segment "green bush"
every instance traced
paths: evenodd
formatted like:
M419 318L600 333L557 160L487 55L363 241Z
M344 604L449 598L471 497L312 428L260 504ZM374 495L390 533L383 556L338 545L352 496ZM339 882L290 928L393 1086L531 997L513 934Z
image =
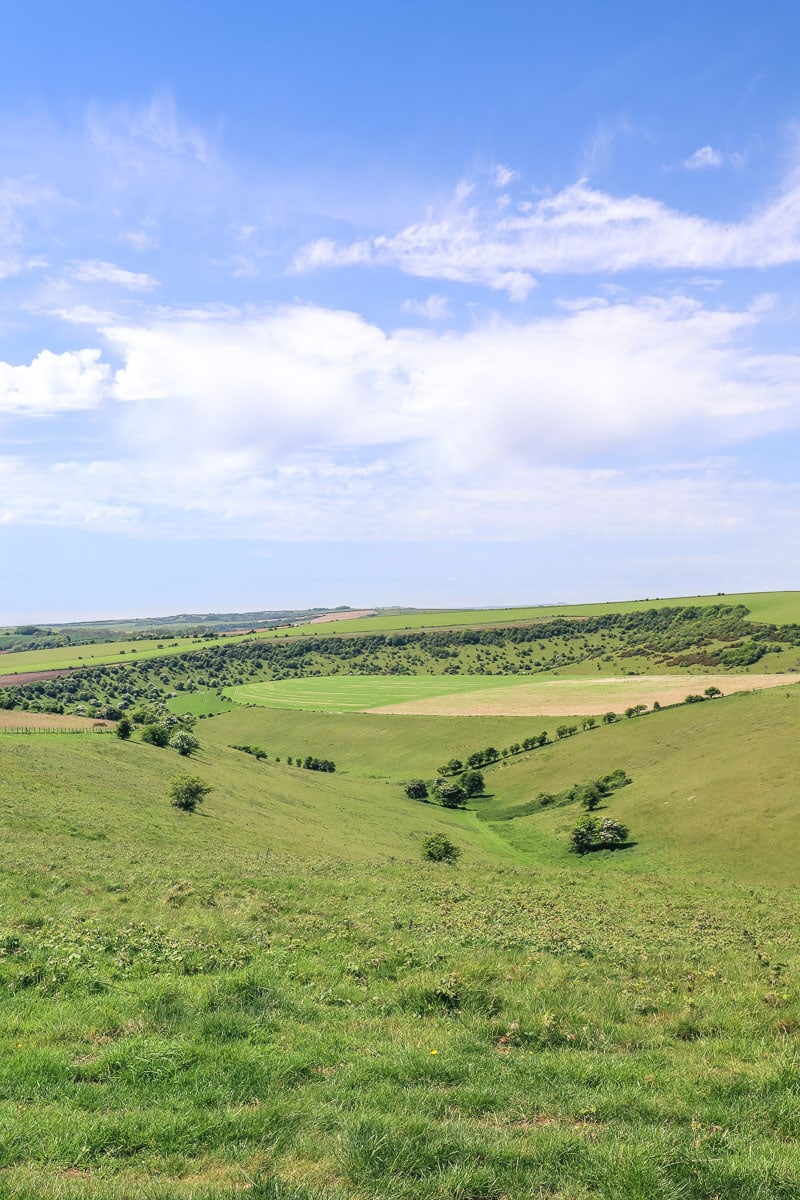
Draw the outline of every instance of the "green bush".
M173 778L171 782L169 792L172 806L187 812L194 812L198 804L202 802L212 789L209 785L205 784L199 777L184 773Z
M427 800L429 795L428 788L424 780L420 779L416 779L409 782L405 787L405 795L409 798L421 801Z
M434 862L455 862L461 854L461 850L442 833L428 835L422 842L422 849L423 857Z
M181 756L189 756L199 748L199 741L194 735L184 730L180 730L171 737L168 744L172 748L176 749Z
M169 744L170 733L168 728L163 724L155 722L144 726L142 733L142 741L148 744L159 747L165 747Z

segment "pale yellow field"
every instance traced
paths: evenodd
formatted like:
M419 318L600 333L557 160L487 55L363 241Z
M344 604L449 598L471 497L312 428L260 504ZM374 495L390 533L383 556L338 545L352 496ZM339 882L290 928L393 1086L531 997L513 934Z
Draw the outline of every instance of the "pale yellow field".
M511 685L503 688L429 697L370 709L373 713L456 716L550 716L597 715L610 711L621 713L627 708L641 703L650 707L657 700L662 706L682 702L688 694L702 694L707 687L716 686L725 694L764 688L796 686L800 681L796 676L775 674L721 675L704 675L694 676L681 675L614 677L600 680L582 679L544 680Z
M70 715L39 713L20 710L0 710L0 733L25 730L40 731L80 730L86 732L102 729L109 730L113 728L112 722Z

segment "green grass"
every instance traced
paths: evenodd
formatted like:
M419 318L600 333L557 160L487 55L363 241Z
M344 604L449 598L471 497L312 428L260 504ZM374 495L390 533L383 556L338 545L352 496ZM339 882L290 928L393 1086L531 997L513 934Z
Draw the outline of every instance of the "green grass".
M239 706L235 701L224 696L219 695L216 690L203 689L195 692L185 692L172 697L167 702L168 709L177 715L208 716L236 710Z
M70 668L104 666L129 662L163 658L197 650L214 643L201 638L185 638L165 637L163 642L144 640L132 640L57 647L50 649L11 652L0 655L0 674L9 674ZM224 644L233 644L244 640L248 635L225 636Z
M263 746L273 759L310 755L334 760L338 772L400 781L418 777L434 779L438 767L456 757L464 759L472 752L493 745L500 749L549 727L552 733L555 723L535 718L505 717L442 717L344 714L245 707L199 724L196 731L204 742L222 746L243 744Z
M333 712L358 711L433 696L450 695L508 687L508 677L475 675L401 676L353 676L339 675L255 683L224 688L225 694L238 704L249 704L278 709L308 709Z
M800 884L800 862L796 853L800 822L795 751L800 733L800 686L737 694L700 705L682 706L588 731L562 743L512 759L484 773L495 799L477 804L486 820L506 816L518 806L529 804L541 792L555 792L623 766L635 781L608 800L608 812L626 822L638 844L634 853L621 855L637 869L702 871L726 878L789 884ZM503 823L510 838L523 850L563 857L565 830L578 819L579 809L547 809Z
M239 1195L268 1200L793 1200L800 1191L797 1042L800 1035L796 767L800 695L788 688L672 710L594 730L485 772L492 795L462 814L406 800L398 783L404 750L414 774L459 750L517 739L531 724L518 719L424 718L240 709L198 723L201 751L189 761L136 741L46 735L0 742L0 1197L98 1200L218 1200ZM631 825L636 847L577 859L564 850L565 808L503 820L537 791L604 774L618 765L634 777L607 805ZM324 736L341 748L329 755L351 769L325 776L238 753L227 741L301 742L296 751L325 755ZM187 766L215 788L196 816L178 813L167 802L169 779ZM418 851L422 833L443 830L464 850L458 867L425 864Z
M374 617L360 618L327 625L305 625L286 630L267 632L264 636L287 636L357 632L386 632L398 630L447 628L461 625L474 626L548 620L558 616L578 617L617 612L643 611L651 608L725 604L743 604L747 606L753 620L779 624L800 622L800 591L764 592L656 598L576 604L563 604L487 609L419 610L402 613L379 613Z

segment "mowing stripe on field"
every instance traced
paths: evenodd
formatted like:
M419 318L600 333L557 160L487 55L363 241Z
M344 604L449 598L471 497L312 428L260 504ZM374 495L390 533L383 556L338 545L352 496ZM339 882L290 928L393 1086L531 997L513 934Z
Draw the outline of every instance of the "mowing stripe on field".
M224 694L239 704L252 704L263 707L313 710L339 712L365 710L438 696L447 696L508 687L508 676L463 675L459 676L327 676L239 685L224 689Z

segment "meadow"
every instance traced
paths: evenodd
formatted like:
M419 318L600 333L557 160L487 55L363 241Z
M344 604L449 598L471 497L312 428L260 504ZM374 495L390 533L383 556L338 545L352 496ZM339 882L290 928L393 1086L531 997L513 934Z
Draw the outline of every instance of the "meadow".
M356 708L416 697L487 703L520 685L504 668L557 657L560 677L537 676L536 687L566 689L582 711L588 682L567 672L596 671L591 687L614 687L606 671L680 653L750 653L750 642L681 623L632 643L604 628L571 641L558 628L550 640L426 641L373 649L353 643L341 660L306 643L289 656L258 660L252 645L195 647L178 663L87 677L140 715L132 739L53 732L0 738L0 1197L93 1200L509 1200L791 1200L800 1192L797 1062L800 1028L797 770L800 688L787 675L757 692L758 674L725 673L722 698L589 727L557 740L552 722L540 716L362 713ZM583 811L567 790L621 768L631 781L604 799L597 815L618 817L631 829L625 849L574 855L567 834ZM483 769L486 790L461 811L407 798L404 784L491 745L501 758ZM167 710L196 720L197 751L189 757L142 742L140 723ZM187 769L212 790L194 815L170 806L170 782ZM444 834L461 852L455 865L425 861L422 848L430 834ZM679 665L669 678L682 694L708 686L712 671L693 676ZM797 660L792 641L752 665ZM306 755L335 760L335 774L303 769ZM521 754L509 749L550 728L550 742ZM377 661L421 674L358 674ZM55 716L14 709L3 716L52 722ZM298 678L246 678L264 670L298 672ZM444 673L472 661L493 674ZM278 708L253 701L265 695L291 698ZM328 660L342 670L332 678L314 674ZM631 675L625 688L652 685ZM238 746L262 748L261 761Z
M436 730L413 767L426 773L470 730L478 743L510 739L522 728L516 719L378 717L241 709L200 722L201 747L190 766L215 788L198 815L179 814L166 800L168 780L183 763L174 752L133 742L53 735L0 741L0 912L0 1146L0 1195L212 1200L237 1194L272 1200L520 1200L538 1195L564 1200L790 1199L798 1189L796 1072L799 1014L796 892L766 880L762 860L791 869L796 841L768 813L792 790L791 757L798 701L777 691L737 696L604 727L486 771L491 795L459 813L408 800L396 781L367 778L386 763L380 742L360 744L359 725ZM513 818L507 813L543 785L560 785L621 764L634 780L608 803L628 815L637 840L630 851L574 857L558 827L567 810ZM738 836L709 843L703 863L688 853L699 832L675 812L671 843L660 808L684 790L675 772L679 746L695 767L695 792L710 829L730 811L731 751L744 737L753 779L770 767L768 782L737 807ZM335 727L342 764L359 751L358 771L327 777L241 754L227 744L247 732L267 742L272 722L302 721L305 742L327 723ZM423 862L419 837L443 829L464 851L456 868ZM735 849L765 829L746 862Z

